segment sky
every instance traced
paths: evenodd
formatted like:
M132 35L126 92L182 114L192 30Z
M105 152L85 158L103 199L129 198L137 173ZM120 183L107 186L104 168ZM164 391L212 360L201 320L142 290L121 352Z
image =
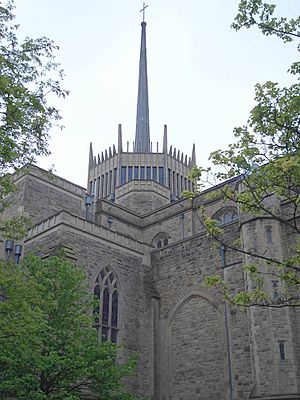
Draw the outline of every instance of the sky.
M191 156L192 144L196 144L197 163L204 167L208 165L208 154L234 141L233 128L245 124L254 102L254 85L270 80L285 85L291 83L291 78L287 73L288 66L297 59L296 43L286 44L275 38L262 36L255 28L235 32L230 26L237 11L238 0L148 0L146 9L148 73L150 120L150 135L155 149L157 140L162 150L163 125L168 125L168 144ZM63 117L64 130L52 128L50 145L51 156L40 158L37 164L46 170L53 165L58 175L82 186L86 187L89 145L91 141L96 154L117 143L118 124L122 123L123 149L128 140L131 148L135 133L138 69L142 13L142 0L15 0L17 21L20 25L19 38L49 36L59 47L57 58L65 72L63 87L71 91L65 100L55 102ZM277 5L277 14L291 17L298 15L299 0L273 0Z

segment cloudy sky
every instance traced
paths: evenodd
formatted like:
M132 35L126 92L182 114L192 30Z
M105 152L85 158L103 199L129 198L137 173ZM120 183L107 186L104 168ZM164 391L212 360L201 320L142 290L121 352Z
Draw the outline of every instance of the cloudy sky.
M238 0L148 0L149 6L146 10L148 71L150 111L150 132L153 143L159 141L162 145L163 125L168 124L169 144L190 155L193 143L196 143L197 163L206 167L210 152L225 146L233 140L233 128L246 122L250 110L253 105L254 84L271 80L284 85L292 80L286 72L289 66L297 58L296 43L284 44L276 38L262 36L254 29L235 32L230 25L236 13ZM33 37L46 36L54 40L60 48L58 56L66 75L63 86L71 92L69 98L57 104L63 116L64 131L53 129L51 143L52 156L39 160L38 164L45 169L54 164L57 174L82 186L86 185L89 142L92 142L95 154L117 142L117 125L122 124L124 142L129 141L131 147L135 134L135 124L141 20L142 0L15 0L17 20L20 25L19 35ZM296 16L299 8L299 0L275 0L279 15Z

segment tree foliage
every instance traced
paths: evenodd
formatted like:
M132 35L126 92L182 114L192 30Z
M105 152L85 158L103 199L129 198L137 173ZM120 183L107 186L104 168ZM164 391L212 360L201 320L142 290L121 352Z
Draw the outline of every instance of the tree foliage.
M50 128L61 119L58 109L47 103L50 96L64 97L69 93L61 88L60 83L63 77L63 72L55 59L55 54L58 49L51 40L45 37L34 39L28 37L22 42L18 41L17 32L18 26L14 22L15 17L13 13L14 9L13 0L9 0L6 5L0 4L0 211L4 204L2 199L14 188L7 174L29 163L34 162L37 156L49 154L48 143Z
M210 156L213 166L217 167L217 172L209 172L218 183L235 178L239 185L224 184L209 195L236 204L241 213L270 218L278 222L285 228L288 235L293 238L293 244L284 258L267 256L265 251L255 251L248 249L242 244L238 246L225 240L222 229L218 226L218 222L206 215L204 209L199 210L199 220L213 239L232 250L243 253L251 263L244 268L249 284L249 289L234 296L230 295L229 289L221 277L211 277L206 280L206 284L217 287L224 292L226 298L238 304L247 306L256 305L281 307L286 306L300 306L300 245L299 240L300 224L300 86L298 82L300 75L300 64L297 60L288 71L295 76L295 81L290 87L281 87L276 83L269 81L263 84L257 84L255 88L255 98L256 104L250 113L249 119L245 125L234 129L236 141L229 145L227 149L214 151ZM265 35L275 35L286 43L296 41L300 51L300 17L293 19L275 16L276 5L257 0L240 0L238 13L231 27L237 30L246 27L256 26ZM202 172L207 171L202 168L193 170L193 177L198 180L204 180ZM271 281L279 283L273 284L273 292L271 295L266 288Z
M60 256L42 260L35 256L30 255L18 266L3 261L0 265L0 285L1 289L0 308L0 396L3 400L12 398L38 400L50 399L65 400L72 400L88 398L106 400L131 400L135 397L127 393L122 382L123 377L131 374L135 365L134 359L122 364L117 361L117 347L109 343L99 343L96 330L93 326L93 298L86 286L86 277L81 269Z

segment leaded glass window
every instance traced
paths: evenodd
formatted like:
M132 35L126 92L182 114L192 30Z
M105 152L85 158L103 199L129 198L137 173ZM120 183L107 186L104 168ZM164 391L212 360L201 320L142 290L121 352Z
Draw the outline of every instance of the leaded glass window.
M101 183L100 196L102 199L104 192L104 175L105 174L101 175Z
M266 232L267 242L268 244L272 244L273 242L272 232L272 228L271 226L267 226L266 228Z
M131 181L133 178L133 168L134 167L130 166L128 168L128 181Z
M279 341L279 348L280 358L281 360L285 360L286 356L285 358L285 352L284 341Z
M102 312L102 324L103 324L107 325L109 320L109 292L107 288L105 288L103 295Z
M157 181L157 167L152 167L152 179L155 181Z
M164 167L159 167L159 183L163 185L164 185Z
M105 197L108 196L108 171L105 175Z
M110 341L113 343L117 343L119 327L119 296L117 279L115 274L108 266L100 271L95 283L94 290L94 295L96 303L94 310L95 326L98 332L100 341Z
M234 222L238 221L238 217L237 210L235 207L225 207L221 209L218 212L213 215L213 219L215 219L219 222L219 226L221 226Z
M148 166L146 168L146 178L147 180L151 180L151 168L152 167Z
M165 233L162 232L157 235L156 235L152 241L152 246L158 249L159 249L163 247L168 245L169 244L168 235Z
M97 196L99 199L100 193L100 175L97 179Z
M126 182L126 176L127 168L126 166L122 166L121 169L121 185L125 184Z
M139 177L139 168L140 167L136 166L134 168L134 179L138 179Z
M113 170L109 171L109 193L108 194L112 193L112 171Z
M113 189L114 191L117 185L117 168L114 168L113 181L114 182L113 185Z

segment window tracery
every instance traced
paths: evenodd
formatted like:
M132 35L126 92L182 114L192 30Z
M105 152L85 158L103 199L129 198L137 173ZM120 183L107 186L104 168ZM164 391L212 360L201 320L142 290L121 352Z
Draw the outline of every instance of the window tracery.
M152 241L152 246L156 248L157 249L159 249L168 245L169 243L169 237L166 233L162 233L157 234Z
M214 214L213 219L215 219L219 221L219 226L221 226L234 222L238 221L239 218L238 217L237 209L234 207L225 207L221 209L218 212Z
M113 343L117 343L119 324L119 295L117 278L114 272L108 267L106 267L100 271L96 279L94 289L94 294L97 304L94 309L95 325L96 328L102 341L110 341Z

